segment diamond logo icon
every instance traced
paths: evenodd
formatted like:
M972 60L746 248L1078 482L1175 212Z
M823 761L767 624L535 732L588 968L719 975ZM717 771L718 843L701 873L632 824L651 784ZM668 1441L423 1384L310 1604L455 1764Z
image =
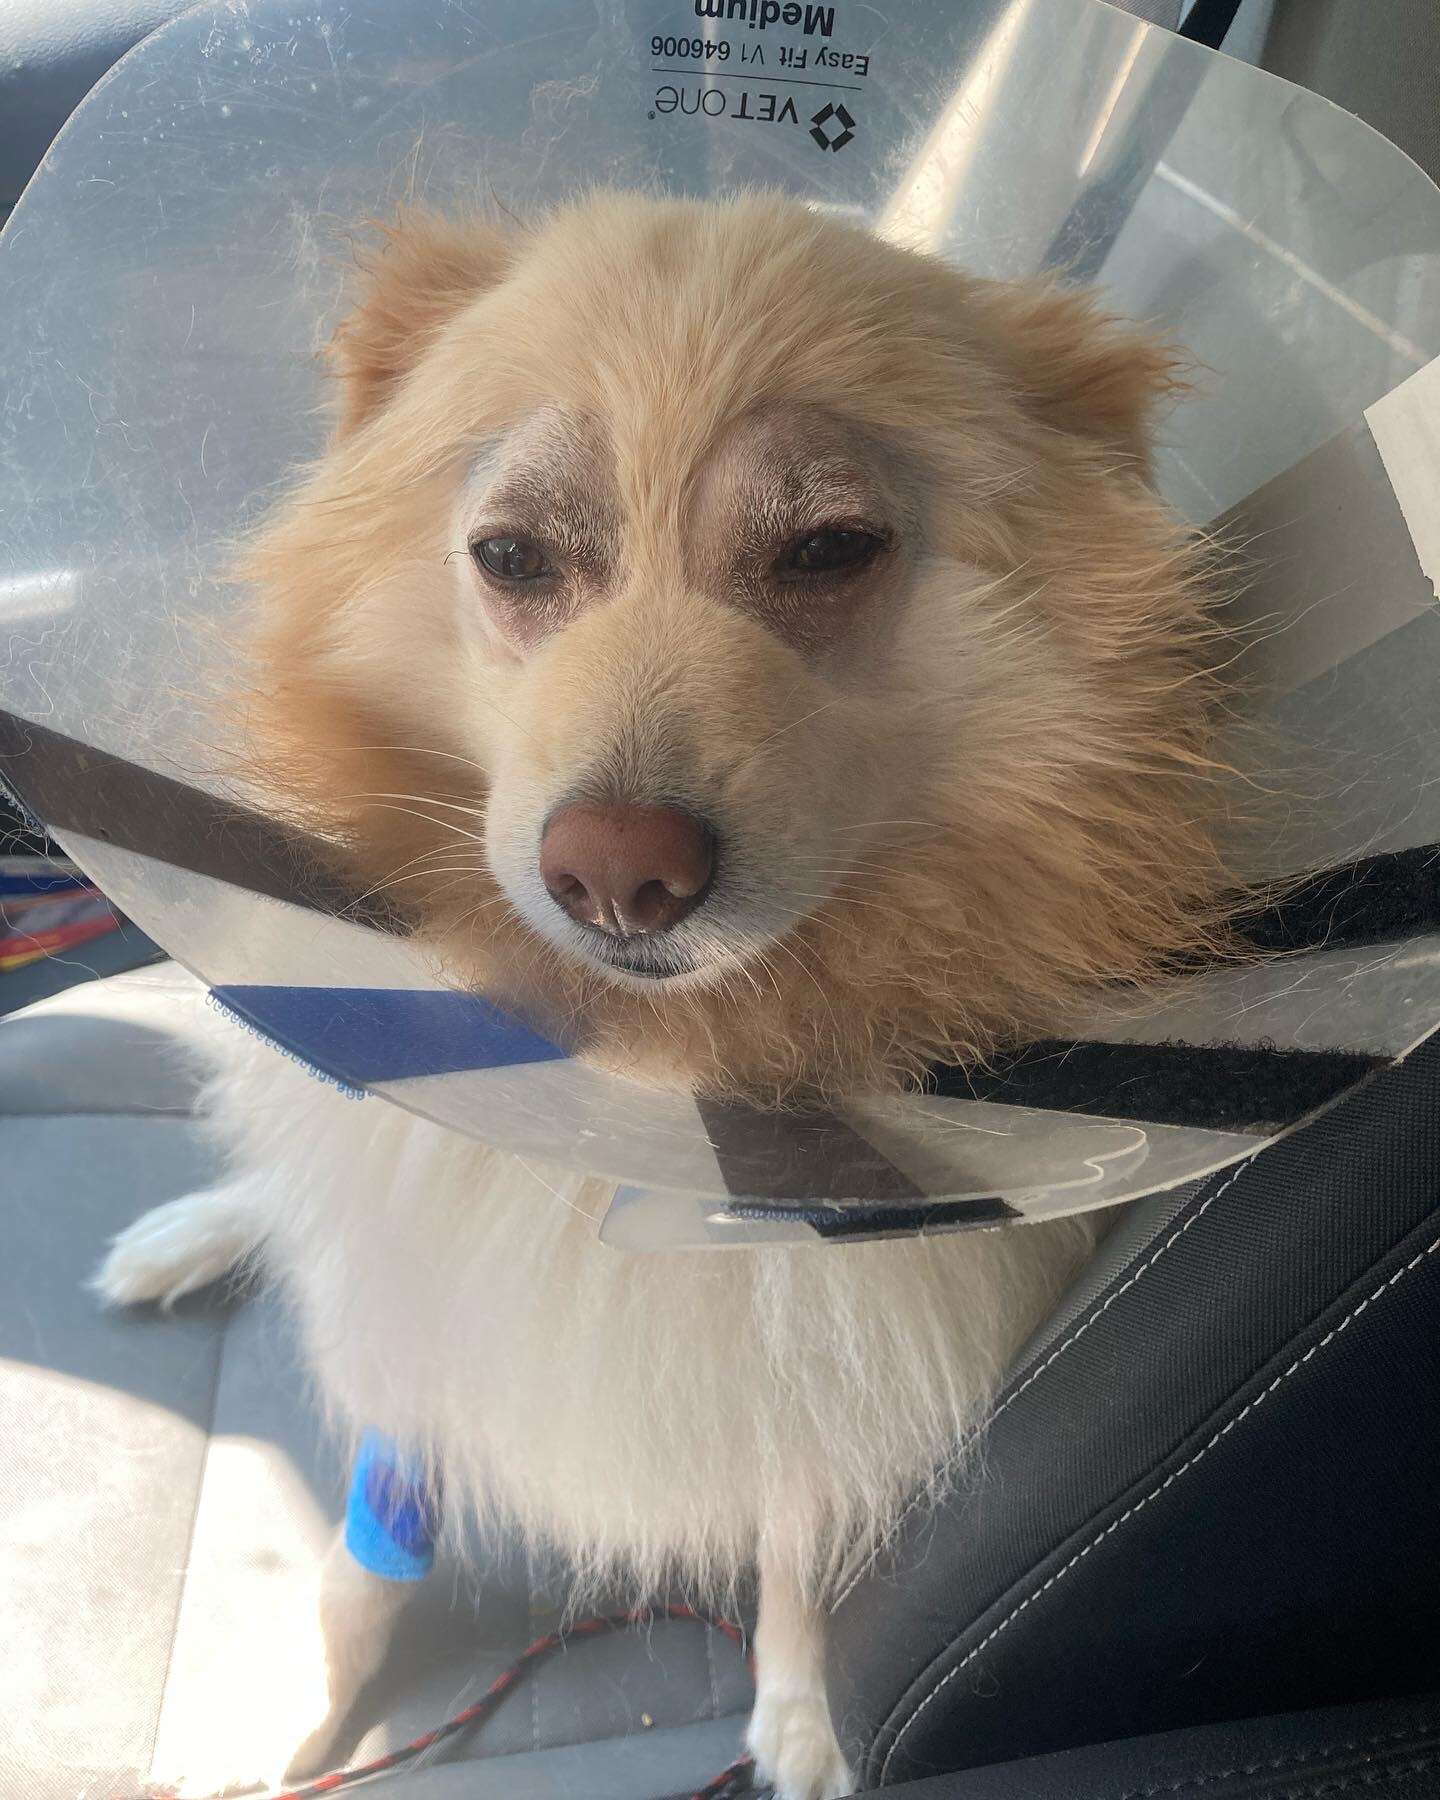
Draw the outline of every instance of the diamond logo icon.
M837 153L854 139L857 123L843 103L838 105L827 104L812 117L810 135L819 148Z

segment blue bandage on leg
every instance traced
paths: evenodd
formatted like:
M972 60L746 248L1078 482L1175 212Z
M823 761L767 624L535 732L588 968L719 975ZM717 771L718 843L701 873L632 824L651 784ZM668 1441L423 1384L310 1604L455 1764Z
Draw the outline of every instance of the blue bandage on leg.
M405 1459L392 1441L379 1432L365 1432L353 1468L345 1518L345 1542L350 1555L363 1567L384 1579L399 1581L418 1581L433 1567L437 1507L426 1477Z

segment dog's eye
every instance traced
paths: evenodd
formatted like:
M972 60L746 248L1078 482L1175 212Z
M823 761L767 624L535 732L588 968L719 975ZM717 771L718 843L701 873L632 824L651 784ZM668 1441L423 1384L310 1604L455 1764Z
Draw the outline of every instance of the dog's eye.
M500 580L508 582L529 582L551 575L554 571L540 546L530 540L507 537L491 537L471 543L471 554L486 572Z
M808 576L852 571L869 562L883 546L883 541L871 532L852 528L830 528L809 534L791 544L781 555L777 564L777 573L783 576Z

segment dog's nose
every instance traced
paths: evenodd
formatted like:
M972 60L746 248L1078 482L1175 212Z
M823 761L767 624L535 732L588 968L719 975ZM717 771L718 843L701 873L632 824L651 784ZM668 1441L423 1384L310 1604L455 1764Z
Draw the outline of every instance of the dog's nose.
M702 821L675 807L576 803L562 807L551 816L542 837L539 868L548 893L572 919L619 936L662 933L674 927L699 905L714 868L714 839Z

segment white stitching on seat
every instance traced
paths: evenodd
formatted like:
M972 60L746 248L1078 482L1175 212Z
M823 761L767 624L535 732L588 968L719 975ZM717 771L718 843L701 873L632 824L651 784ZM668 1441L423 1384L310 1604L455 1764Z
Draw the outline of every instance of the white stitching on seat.
M1117 1289L1104 1300L1075 1331L1050 1353L994 1411L985 1422L986 1429L1074 1344L1186 1234L1242 1175L1258 1155L1257 1151L1251 1153L1182 1225ZM889 1536L892 1540L911 1515L928 1501L932 1490L927 1486L913 1496L899 1516ZM832 1604L832 1612L846 1600L877 1559L878 1551L859 1567ZM947 1474L968 1446L963 1446L937 1470L937 1480Z
M999 1635L1036 1600L1056 1584L1086 1556L1159 1495L1166 1491L1271 1395L1285 1381L1331 1343L1375 1301L1440 1247L1439 1237L1388 1278L1328 1333L1281 1373L1231 1420L1161 1483L1123 1513L1006 1616L960 1662L945 1675L915 1707L897 1732L880 1768L880 1783L886 1782L890 1762L913 1725L938 1694Z

